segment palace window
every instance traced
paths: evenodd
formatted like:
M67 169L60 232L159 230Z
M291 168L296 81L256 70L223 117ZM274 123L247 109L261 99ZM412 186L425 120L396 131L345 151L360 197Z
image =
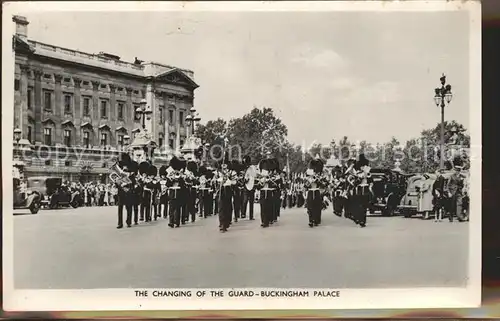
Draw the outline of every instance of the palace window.
M124 142L124 135L118 135L117 139L118 141L118 145L123 146Z
M164 122L164 110L163 106L161 106L159 107L160 115L160 123L163 124Z
M67 94L65 95L64 96L64 112L67 113L71 113L72 107L72 96Z
M180 142L180 148L181 146L181 149L184 144L184 140L181 139Z
M44 94L44 109L47 110L52 110L52 93L48 91L45 91Z
M169 146L172 150L174 147L174 140L173 139L169 139Z
M15 91L19 91L20 87L20 81L17 79L15 79L14 83Z
M90 145L90 135L88 131L85 131L83 134L83 143L86 148L88 148Z
M44 141L45 145L50 146L52 145L52 129L50 128L44 128Z
M122 103L118 103L118 119L122 120L124 117L124 104Z
M106 118L107 116L107 101L103 100L101 102L101 118Z
M30 111L32 108L32 94L33 92L31 88L29 90L28 88L27 95L27 107Z
M179 119L180 117L179 122L180 126L184 126L184 113L185 112L181 111L179 113Z
M169 124L173 124L174 120L174 111L170 109L169 112L169 117L168 122Z
M101 142L100 140L101 146L105 146L108 145L108 137L107 133L101 133Z
M69 167L72 166L72 162L70 160L66 160L68 161L65 161L65 166Z
M85 116L89 116L90 114L90 99L89 97L85 97L83 100L83 115Z
M64 131L64 144L69 147L70 145L71 147L71 130L67 129L65 130Z

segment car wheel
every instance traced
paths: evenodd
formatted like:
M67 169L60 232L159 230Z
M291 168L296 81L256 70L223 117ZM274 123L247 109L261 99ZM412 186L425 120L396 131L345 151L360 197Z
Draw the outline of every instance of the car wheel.
M70 203L71 207L76 208L80 207L79 206L79 204L77 200L74 200Z
M37 214L40 209L40 203L37 201L33 201L29 208L29 209L32 215L33 214Z

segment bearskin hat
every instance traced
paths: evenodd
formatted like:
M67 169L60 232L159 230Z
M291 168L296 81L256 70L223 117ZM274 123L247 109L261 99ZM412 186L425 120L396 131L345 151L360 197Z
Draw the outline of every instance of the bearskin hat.
M185 166L183 162L178 157L174 156L170 159L169 164L169 166L173 168L175 170L180 170L184 168Z
M124 152L120 154L118 161L119 166L122 167L129 167L132 161L132 160L129 154Z
M150 163L146 161L144 161L139 164L139 173L142 174L148 174L149 172Z
M360 154L358 160L355 164L355 168L358 170L364 167L365 166L369 166L369 162L366 158L364 154Z
M208 179L212 179L214 176L214 171L212 170L207 169L205 173L205 177Z
M251 164L251 157L248 155L244 156L243 159L242 163L247 169Z
M208 171L206 167L202 165L202 167L201 165L198 169L198 173L200 177L201 176L206 175L207 171Z
M280 164L277 158L272 158L270 159L271 165L271 170L273 170L279 172L280 170Z
M158 172L158 168L155 166L154 165L150 165L148 172L148 175L151 176L157 176Z
M322 160L320 159L314 159L310 161L309 164L308 168L313 170L316 173L321 173L323 172L324 164Z
M167 168L169 168L165 165L163 165L159 168L158 173L161 176L166 176L167 174Z
M231 161L231 169L237 172L241 172L243 170L242 165L238 160L235 159Z
M189 160L188 162L187 160L186 168L191 172L196 175L198 174L198 165L195 161L191 160Z
M129 165L128 168L129 168L129 172L133 173L137 173L139 169L139 164L135 161L132 160Z
M269 171L271 168L271 163L269 159L262 159L259 163L258 168L259 166L259 170L265 170Z

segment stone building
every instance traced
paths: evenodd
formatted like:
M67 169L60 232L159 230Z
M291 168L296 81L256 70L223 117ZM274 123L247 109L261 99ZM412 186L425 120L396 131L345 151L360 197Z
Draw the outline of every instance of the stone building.
M102 52L92 54L43 43L28 39L28 20L22 16L13 16L17 31L13 37L13 48L15 52L14 115L14 127L21 129L21 136L14 143L14 148L21 148L19 142L29 142L29 146L23 146L22 159L25 165L23 170L27 176L56 175L74 180L83 173L90 177L108 172L106 162L119 152L128 136L132 140L143 124L142 116L135 111L144 98L152 112L144 124L158 146L167 148L178 149L189 135L190 126L184 120L193 104L194 90L199 87L194 80L192 71L153 62L144 62L137 59L134 63L122 61L119 56Z

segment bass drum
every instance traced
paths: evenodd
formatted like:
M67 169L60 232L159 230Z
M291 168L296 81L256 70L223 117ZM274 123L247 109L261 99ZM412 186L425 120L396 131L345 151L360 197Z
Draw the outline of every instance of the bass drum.
M248 191L252 191L254 188L255 184L255 180L257 173L257 172L256 168L252 165L246 170L245 175L245 187Z

